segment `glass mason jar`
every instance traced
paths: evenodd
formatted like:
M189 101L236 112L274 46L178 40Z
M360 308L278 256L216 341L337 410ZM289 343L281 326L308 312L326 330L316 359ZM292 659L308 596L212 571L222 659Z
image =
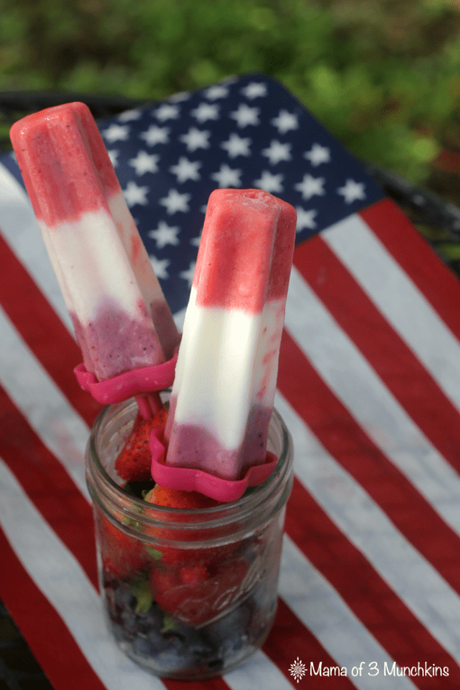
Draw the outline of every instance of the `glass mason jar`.
M243 663L261 647L268 635L275 615L285 507L292 485L292 444L288 430L278 413L274 411L269 430L268 446L279 458L277 467L262 485L248 490L240 500L203 509L185 510L156 506L124 491L114 469L114 463L131 429L137 410L135 400L104 408L94 424L87 447L87 482L93 502L100 586L107 625L120 648L142 667L160 677L181 680L203 680L227 673Z

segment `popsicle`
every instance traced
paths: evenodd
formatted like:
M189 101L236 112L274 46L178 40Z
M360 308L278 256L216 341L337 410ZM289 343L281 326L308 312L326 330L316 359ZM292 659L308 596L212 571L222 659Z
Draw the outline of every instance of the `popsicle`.
M292 262L297 214L291 205L261 190L217 189L209 198L189 302L187 307L165 434L166 455L163 468L154 462L152 472L157 482L179 488L186 488L175 468L197 469L226 481L239 481L249 469L266 463L267 432L272 413L276 384L280 343L284 321L285 305ZM222 495L210 493L213 497L225 500Z
M89 109L84 103L74 102L44 110L26 117L14 124L10 134L21 172L47 249L73 323L86 371L92 373L99 383L127 372L136 371L170 361L180 339L173 318L125 200L105 145Z

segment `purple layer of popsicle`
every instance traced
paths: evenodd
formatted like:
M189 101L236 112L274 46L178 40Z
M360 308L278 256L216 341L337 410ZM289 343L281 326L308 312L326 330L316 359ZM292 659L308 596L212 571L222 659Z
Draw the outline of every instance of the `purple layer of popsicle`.
M82 351L83 359L86 369L94 373L99 381L102 381L132 369L156 364L172 358L174 349L177 344L177 332L169 309L165 303L159 302L151 305L151 316L146 310L143 302L139 302L135 318L120 309L116 303L107 300L100 306L95 320L84 326L78 320L75 314L70 314L73 322L77 340ZM151 321L162 324L161 332L155 332Z
M209 429L193 424L173 424L165 429L165 438L167 443L169 456L172 460L167 463L171 466L186 467L197 467L222 478L232 480L238 480L243 477L249 467L266 462L266 449L269 423L272 415L271 409L258 405L254 405L249 414L245 439L241 447L230 449L224 447ZM175 398L171 398L168 420L174 420Z

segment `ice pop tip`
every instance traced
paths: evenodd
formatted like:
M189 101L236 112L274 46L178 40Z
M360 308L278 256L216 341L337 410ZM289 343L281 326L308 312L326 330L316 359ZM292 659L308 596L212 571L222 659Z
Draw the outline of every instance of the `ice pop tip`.
M75 101L48 108L26 116L12 125L10 132L10 138L36 217L51 227L64 220L77 219L82 213L95 211L102 206L106 208L107 198L121 192L120 186L101 135L89 107L82 102Z
M11 138L16 140L21 133L27 131L31 128L44 121L49 121L57 118L61 121L65 121L66 118L72 118L74 113L78 113L85 116L91 112L87 105L80 101L74 101L50 107L31 113L16 121L10 128Z
M261 189L217 189L210 193L192 286L198 288L197 301L198 305L240 309L253 313L261 311L266 301L285 296L288 286L289 272L283 269L292 262L293 238L296 226L296 211L291 205ZM211 268L219 259L219 267ZM220 230L215 233L215 226Z
M29 151L31 138L39 140L47 131L53 133L53 128L57 128L58 136L62 133L65 137L66 131L69 138L73 138L72 127L76 124L80 130L95 122L90 109L85 103L78 101L74 101L50 107L30 114L15 122L10 129L10 138L15 152Z

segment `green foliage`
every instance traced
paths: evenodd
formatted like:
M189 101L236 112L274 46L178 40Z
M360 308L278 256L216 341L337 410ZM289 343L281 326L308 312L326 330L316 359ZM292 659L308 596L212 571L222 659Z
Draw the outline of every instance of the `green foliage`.
M453 0L191 0L0 0L0 89L46 88L117 94L156 101L179 91L201 88L229 75L258 70L281 80L353 153L374 163L389 167L417 182L424 182L439 148L448 145L460 147L459 106L460 80L460 4Z

